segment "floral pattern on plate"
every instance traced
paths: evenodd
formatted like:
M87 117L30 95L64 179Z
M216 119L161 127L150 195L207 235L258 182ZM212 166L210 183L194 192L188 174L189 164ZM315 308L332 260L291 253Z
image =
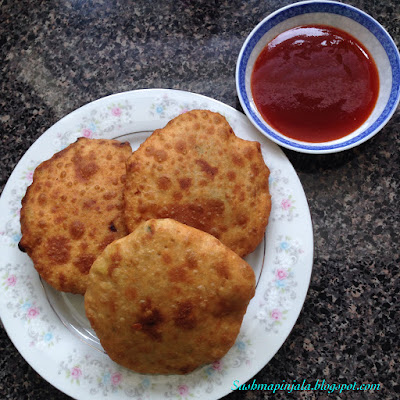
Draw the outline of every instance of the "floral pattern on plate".
M151 117L155 118L166 119L170 120L190 110L197 109L207 109L207 102L200 102L196 101L182 102L166 93L160 97L155 99L154 103L151 104L149 111Z
M57 132L52 142L54 151L59 151L76 141L80 137L84 137L94 139L118 136L123 126L134 123L134 119L132 117L134 114L134 105L130 102L126 100L124 101L119 101L111 102L104 107L95 108L84 115L76 125L74 130L60 131Z
M279 327L283 324L290 309L297 296L295 291L297 283L295 278L297 270L301 265L301 256L304 251L298 241L286 236L281 235L276 238L275 253L275 257L273 261L273 268L269 270L268 281L263 297L260 301L259 306L259 310L255 316L265 327L265 331L271 331L278 333Z
M163 391L163 398L188 398L194 393L212 393L216 385L221 385L224 378L231 368L239 368L250 365L255 352L252 348L251 340L241 333L233 347L223 359L199 368L187 376L172 375L161 378L158 376L135 374L111 361L108 357L98 353L94 355L87 354L83 356L74 349L66 360L61 361L58 368L58 373L74 385L85 386L91 395L101 394L106 396L112 393L119 392L130 398L141 399L149 398L151 391L158 390Z
M83 356L74 349L70 354L67 359L59 364L58 374L66 379L73 385L85 386L94 398L99 395L107 396L113 393L123 393L131 398L143 398L150 385L142 385L142 379L139 374L134 375L124 368L112 362L105 356L101 359L92 355L87 354Z
M290 221L299 216L296 203L296 198L292 192L289 178L279 169L274 169L270 168L270 173L269 184L271 195L273 199L270 219L274 221L281 221L283 220Z
M34 282L33 274L37 275L29 264L12 264L8 263L4 267L0 268L1 287L3 288L5 305L14 318L20 320L23 328L26 329L29 345L42 349L54 346L61 340L57 326L43 309L41 302L40 295L36 289Z

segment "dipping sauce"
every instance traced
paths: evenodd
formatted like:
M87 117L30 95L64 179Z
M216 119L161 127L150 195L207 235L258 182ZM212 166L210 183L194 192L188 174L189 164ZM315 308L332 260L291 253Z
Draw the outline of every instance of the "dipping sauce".
M377 100L379 89L379 75L374 61L366 49L353 37L345 32L333 27L321 25L306 25L293 28L280 34L266 45L256 60L251 77L251 88L254 101L260 114L271 126L284 135L294 139L309 142L323 142L338 139L352 132L364 123L371 113Z

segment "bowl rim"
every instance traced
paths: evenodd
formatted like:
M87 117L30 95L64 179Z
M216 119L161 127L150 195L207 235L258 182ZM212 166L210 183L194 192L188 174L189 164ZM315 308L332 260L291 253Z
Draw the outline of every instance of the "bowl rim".
M400 101L400 56L399 51L392 38L382 25L367 13L353 6L335 1L325 0L308 0L294 3L283 7L271 13L257 24L250 33L243 44L237 59L235 79L238 98L243 109L248 118L259 131L277 144L292 150L307 153L334 153L352 148L370 139L382 129L393 115ZM246 69L249 58L255 46L263 35L275 26L289 18L304 14L324 12L347 17L357 22L369 31L380 43L388 57L391 68L392 80L389 97L383 110L374 122L366 129L355 136L346 140L346 136L340 141L314 143L295 141L270 129L268 125L252 110L248 94L245 85Z

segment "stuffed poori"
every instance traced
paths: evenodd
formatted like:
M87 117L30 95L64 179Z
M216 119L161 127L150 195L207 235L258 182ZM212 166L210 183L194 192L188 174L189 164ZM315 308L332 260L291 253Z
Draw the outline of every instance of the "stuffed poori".
M19 247L28 253L41 277L54 288L67 292L83 294L86 289L88 273L95 259L109 243L127 234L123 216L123 191L126 172L126 161L132 153L129 143L122 143L115 140L81 138L39 165L34 171L33 180L23 199L20 219L22 236Z
M157 130L132 154L127 163L127 176L124 193L125 211L125 220L128 230L132 231L143 221L153 218L171 218L211 234L242 257L253 251L262 239L267 225L271 207L271 202L268 184L269 170L264 161L259 143L238 138L227 121L222 115L206 110L193 110L180 115L172 120L162 129Z
M219 360L233 345L239 332L246 309L255 292L255 277L252 268L241 258L212 235L170 219L152 219L139 224L131 234L110 244L97 259L90 270L88 287L84 297L86 314L104 349L112 360L139 373L162 374L185 374L204 364Z

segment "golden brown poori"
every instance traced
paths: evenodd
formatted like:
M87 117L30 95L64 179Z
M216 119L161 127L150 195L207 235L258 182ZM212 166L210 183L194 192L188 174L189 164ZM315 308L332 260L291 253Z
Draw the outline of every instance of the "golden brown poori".
M211 234L242 257L253 251L262 240L271 209L271 203L268 184L269 170L264 161L259 142L244 140L236 136L225 118L220 114L205 110L193 110L174 118L162 129L156 130L130 157L127 164L127 176L124 195L125 205L125 221L129 231L133 231L141 222L153 218L171 218Z
M255 278L253 270L245 261L210 234L169 219L153 220L141 222L131 234L110 244L97 259L90 270L88 287L85 296L86 314L104 349L115 362L140 373L185 374L204 364L218 360L223 357L235 342L248 304L255 292Z
M22 200L21 221L22 238L20 242L20 248L26 251L33 261L35 267L43 279L53 287L62 291L82 294L86 291L88 273L95 259L109 243L126 235L127 232L123 218L123 191L126 172L126 161L132 153L129 143L122 143L115 140L81 138L39 165L34 172L33 181Z

